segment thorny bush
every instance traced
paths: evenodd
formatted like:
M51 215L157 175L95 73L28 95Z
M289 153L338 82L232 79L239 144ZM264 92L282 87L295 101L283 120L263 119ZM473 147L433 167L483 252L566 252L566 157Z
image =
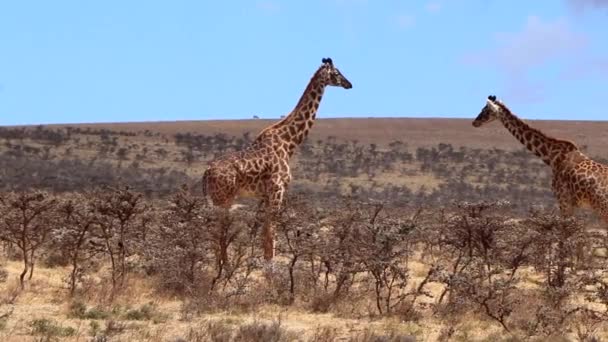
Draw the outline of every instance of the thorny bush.
M11 192L0 197L0 214L2 217L0 220L0 240L7 242L10 246L14 246L18 248L21 254L24 267L19 277L21 288L25 287L25 277L29 270L29 275L28 280L32 278L38 250L46 243L50 234L51 230L55 228L56 223L53 209L56 204L56 200L47 193L38 191L31 192Z
M58 228L54 230L54 233L51 240L51 247L57 252L62 254L71 268L70 274L68 280L68 285L72 296L75 292L78 284L86 274L86 270L91 267L84 264L89 262L93 257L102 251L91 243L94 235L95 231L100 229L98 222L98 216L94 207L91 194L82 194L77 193L66 195L60 202L57 208L58 220Z
M142 272L152 279L158 290L182 297L186 316L204 310L239 307L254 307L262 303L303 306L313 311L331 311L343 315L396 315L405 321L435 316L446 323L442 339L457 334L463 317L470 315L485 317L507 331L524 337L543 336L570 331L589 339L608 316L607 260L588 251L606 245L604 236L589 234L580 220L563 218L552 212L535 210L522 217L514 215L509 204L504 202L459 203L441 208L394 207L388 203L360 201L349 197L327 205L303 196L289 196L279 214L276 227L277 251L273 273L267 275L261 267L260 218L254 206L227 211L215 209L185 186L167 200L149 200L131 188L100 188L86 193L49 194L36 191L0 194L0 234L5 255L12 256L17 249L24 265L21 280L32 271L35 259L54 254L60 256L68 267L67 287L74 296L86 276L94 272L105 281L111 283L115 292L125 287L129 272Z
M425 240L433 245L428 247L439 270L434 278L445 286L436 302L435 311L444 317L448 325L458 325L458 317L467 312L482 314L497 322L507 331L516 329L526 336L544 336L565 331L568 327L566 323L570 316L585 309L574 304L574 299L580 288L581 273L575 273L575 261L582 245L590 245L582 223L570 218L562 218L552 213L532 211L526 219L514 219L507 216L508 202L481 203L459 203L453 211L443 213L442 217L431 230L431 238ZM538 290L527 289L525 285L533 273L541 276Z
M94 234L94 238L91 242L102 249L110 261L112 288L116 290L124 285L128 265L127 258L136 255L145 239L146 225L147 221L145 215L149 209L149 205L144 202L143 195L132 191L127 187L98 191L93 197L93 206L97 216L96 221L99 227Z

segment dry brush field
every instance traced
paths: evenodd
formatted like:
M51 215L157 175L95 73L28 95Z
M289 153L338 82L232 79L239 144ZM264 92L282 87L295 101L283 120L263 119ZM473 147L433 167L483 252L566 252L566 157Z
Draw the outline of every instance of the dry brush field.
M560 219L554 209L548 168L520 146L499 125L475 130L468 120L426 119L320 119L293 162L294 180L277 229L277 264L270 274L262 268L259 237L260 221L253 202L232 211L229 223L218 218L219 213L201 200L198 180L205 167L205 161L222 152L243 147L268 120L19 127L0 127L0 252L0 339L7 341L91 340L96 341L394 341L599 340L608 338L607 238L602 225L586 212L571 220ZM593 157L603 161L606 123L575 122L535 122L548 133L575 141Z

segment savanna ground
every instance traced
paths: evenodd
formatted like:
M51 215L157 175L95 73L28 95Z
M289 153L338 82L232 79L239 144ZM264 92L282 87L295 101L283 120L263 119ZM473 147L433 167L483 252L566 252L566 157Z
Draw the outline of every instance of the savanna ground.
M520 147L499 124L485 130L471 128L469 120L411 119L320 119L292 163L295 179L278 227L278 259L272 272L262 266L255 202L234 210L228 222L199 198L199 179L206 161L219 153L243 147L267 121L125 124L1 128L0 154L0 237L3 242L0 260L0 336L2 340L191 341L290 341L581 340L608 339L605 235L603 226L585 212L576 220L562 220L555 214L548 168ZM549 133L576 141L593 157L602 162L605 123L573 122L534 122Z

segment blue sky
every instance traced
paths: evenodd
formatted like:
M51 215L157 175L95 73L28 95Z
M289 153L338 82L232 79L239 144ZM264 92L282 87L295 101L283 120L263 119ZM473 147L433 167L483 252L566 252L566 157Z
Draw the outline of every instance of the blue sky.
M466 0L420 1L342 0L140 1L21 0L0 2L0 125L91 122L195 120L204 119L277 118L291 110L323 57L330 57L354 86L349 90L333 88L326 91L318 117L386 117L390 116L474 118L482 107L487 95L494 93L523 118L605 120L608 116L603 102L608 95L608 0L538 0L530 1Z

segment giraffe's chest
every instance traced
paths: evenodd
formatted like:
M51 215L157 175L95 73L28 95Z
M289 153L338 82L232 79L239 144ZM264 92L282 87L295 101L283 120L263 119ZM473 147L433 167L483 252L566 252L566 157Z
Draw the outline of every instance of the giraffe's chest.
M241 180L239 187L238 194L241 197L259 197L265 193L266 183L265 179L268 178L261 175L252 175L249 177L247 177Z
M577 202L579 206L593 206L597 204L596 202L604 202L608 201L608 167L588 159L569 167L565 167L557 172L555 181L558 189L567 189Z
M245 188L241 188L238 193L239 198L240 197L249 198L257 197L259 195L255 189Z

